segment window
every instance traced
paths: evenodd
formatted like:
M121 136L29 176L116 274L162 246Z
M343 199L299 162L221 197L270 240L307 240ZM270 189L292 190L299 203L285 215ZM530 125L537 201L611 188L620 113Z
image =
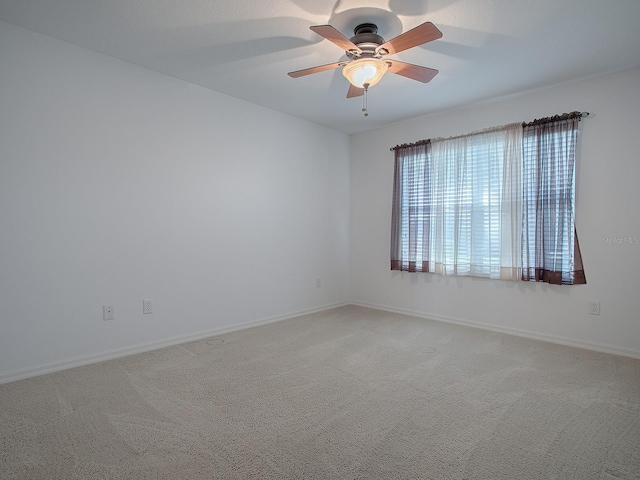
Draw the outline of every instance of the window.
M514 124L449 139L434 139L396 148L392 225L391 270L435 273L445 275L466 275L498 279L543 281L551 283L585 283L574 227L575 151L579 114L569 114L564 117L540 120L528 125Z

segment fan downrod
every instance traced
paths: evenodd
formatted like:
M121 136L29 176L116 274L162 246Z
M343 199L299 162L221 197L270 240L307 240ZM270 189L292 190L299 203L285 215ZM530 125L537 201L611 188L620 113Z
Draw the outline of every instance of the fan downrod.
M354 35L358 35L362 33L370 33L377 34L378 30L378 26L372 23L364 23L359 25L354 28Z

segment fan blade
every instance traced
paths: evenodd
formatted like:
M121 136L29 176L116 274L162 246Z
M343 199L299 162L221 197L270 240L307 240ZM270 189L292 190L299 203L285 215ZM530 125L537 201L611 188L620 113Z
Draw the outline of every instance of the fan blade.
M426 22L408 31L403 33L382 45L375 50L380 53L382 49L388 50L388 55L392 55L416 46L427 43L442 37L442 32L430 22Z
M392 73L425 83L427 83L433 79L439 72L438 70L426 67L411 64L394 60L386 60L389 65L388 71Z
M334 63L305 69L288 73L289 76L293 78L297 78L308 75L321 72L323 71L335 69L345 65L345 64L349 62L338 62Z
M361 96L364 94L364 89L362 88L357 87L351 84L350 83L349 89L347 93L347 98L352 98L356 97Z
M336 29L330 25L321 25L319 26L311 26L310 29L319 35L330 41L341 48L346 51L355 51L359 53L362 51L358 47Z

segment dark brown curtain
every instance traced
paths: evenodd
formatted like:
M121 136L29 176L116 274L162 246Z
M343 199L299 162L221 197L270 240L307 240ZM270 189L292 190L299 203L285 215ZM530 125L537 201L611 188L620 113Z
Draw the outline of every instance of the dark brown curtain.
M523 280L544 282L552 284L586 284L575 224L575 158L580 112L573 113L542 119L524 125L523 140Z
M395 159L391 235L391 270L396 270L414 272L428 272L427 252L429 251L429 235L424 233L429 231L429 217L426 203L429 196L429 176L431 144L428 140L409 145L402 145L395 148Z

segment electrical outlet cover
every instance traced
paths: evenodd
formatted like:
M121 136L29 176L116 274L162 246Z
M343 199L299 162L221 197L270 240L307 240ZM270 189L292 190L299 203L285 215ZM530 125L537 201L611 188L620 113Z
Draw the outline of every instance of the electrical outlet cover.
M143 314L151 314L152 312L152 300L150 299L145 299L147 300L143 300Z
M103 306L103 320L113 320L114 318L114 307L112 306L105 306L107 305Z

